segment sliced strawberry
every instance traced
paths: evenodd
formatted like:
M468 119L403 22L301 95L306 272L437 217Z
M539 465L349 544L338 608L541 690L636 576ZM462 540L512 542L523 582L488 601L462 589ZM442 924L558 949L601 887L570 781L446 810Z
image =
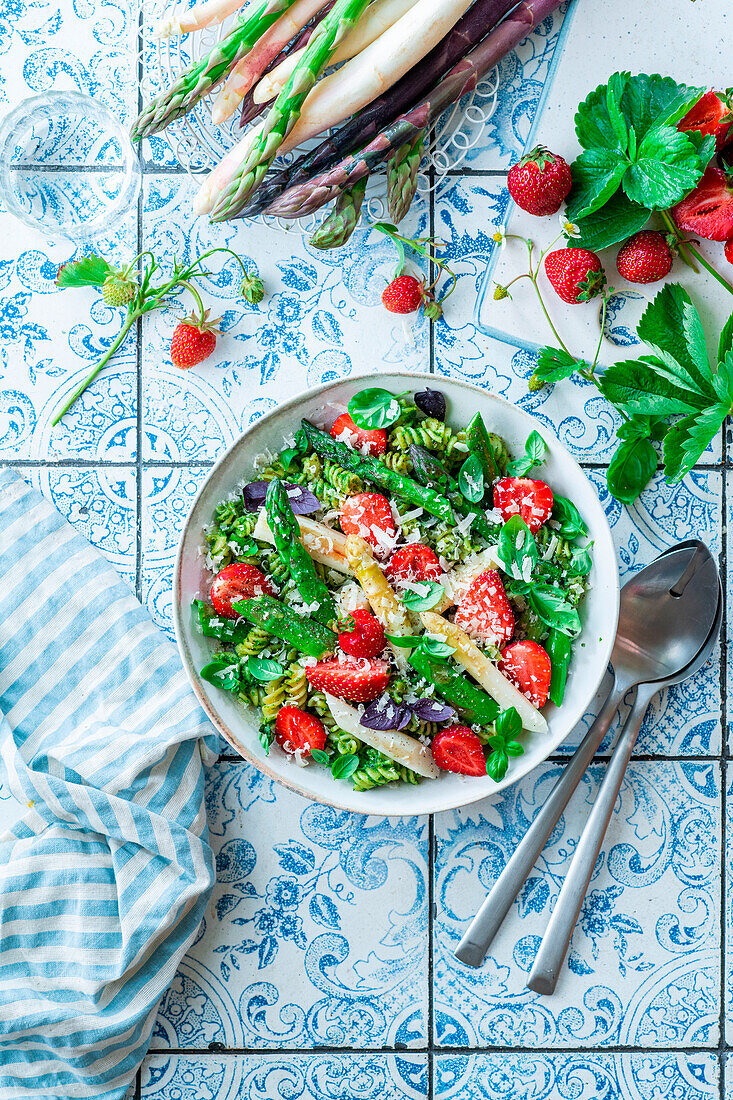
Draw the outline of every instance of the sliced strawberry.
M390 676L389 667L385 661L378 659L365 659L351 658L344 660L329 658L305 669L309 683L317 690L323 691L340 698L354 702L368 702L380 695L388 685Z
M433 581L439 579L443 571L437 556L432 549L422 544L414 543L402 547L395 551L389 559L385 568L386 574L391 581L410 582Z
M351 656L362 658L370 658L378 656L384 648L386 643L385 634L382 626L375 616L366 610L356 609L351 614L339 633L339 644L342 650Z
M534 534L550 518L554 501L552 491L546 483L537 479L514 477L509 477L498 480L494 487L494 505L500 512L505 521L518 514Z
M722 170L711 165L706 170L695 189L670 211L678 228L706 239L724 241L733 237L733 191L729 186L728 176Z
M239 618L238 614L232 607L233 602L262 595L276 595L275 590L267 577L255 566L244 563L233 563L223 568L214 579L210 592L211 601L217 613L225 618L232 619Z
M724 252L725 258L729 263L733 264L733 238L726 241L724 248Z
M290 754L298 752L302 754L309 754L315 749L323 750L326 742L326 731L321 721L315 716L295 706L285 705L278 713L275 723L275 739L284 751Z
M347 444L364 455L380 455L386 451L387 441L387 432L383 429L368 430L358 427L348 413L343 413L337 418L332 427L330 433L332 437Z
M515 623L514 615L499 574L496 570L487 570L474 579L459 602L455 616L455 623L472 636L499 646L506 644L512 638Z
M733 116L725 94L711 90L704 93L698 101L676 126L678 130L683 132L698 130L704 135L711 135L715 137L717 150L721 149L725 142L733 120Z
M545 649L535 641L525 640L510 644L503 652L497 668L522 692L535 707L542 707L547 700L551 678L551 660Z
M369 543L379 557L387 557L396 536L396 528L390 505L385 497L377 493L360 493L347 498L341 507L340 522L343 533L359 535Z
M477 777L486 775L486 760L483 747L478 737L470 728L459 725L453 725L438 732L432 740L431 748L434 761L439 768L446 771Z

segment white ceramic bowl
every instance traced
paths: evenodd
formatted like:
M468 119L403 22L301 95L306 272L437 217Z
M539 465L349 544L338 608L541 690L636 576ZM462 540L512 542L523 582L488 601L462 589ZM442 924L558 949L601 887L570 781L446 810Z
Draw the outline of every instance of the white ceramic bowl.
M615 633L619 602L618 568L609 526L593 486L568 451L546 427L502 398L460 381L405 372L354 377L320 386L290 400L255 423L222 457L201 487L185 525L179 547L174 580L174 618L178 644L189 679L208 716L230 744L258 769L311 799L353 811L386 815L424 814L461 806L493 794L527 774L557 748L584 715L607 667ZM466 425L478 408L489 428L504 437L513 453L520 454L530 431L539 429L549 451L541 473L555 492L574 501L586 522L593 545L593 568L588 592L580 610L584 631L576 644L563 706L547 705L548 734L524 734L525 754L511 761L505 779L497 785L488 777L480 779L445 773L436 781L425 780L417 785L393 785L357 793L347 781L335 781L323 766L299 767L274 744L268 757L258 742L258 720L230 696L201 679L197 671L207 662L213 644L194 629L191 600L207 596L212 577L205 568L203 527L211 521L216 504L252 475L255 456L268 449L277 453L283 446L283 438L298 429L302 417L312 418L330 402L345 404L356 391L376 383L393 392L423 389L427 383L444 391L448 401L448 422L453 426Z

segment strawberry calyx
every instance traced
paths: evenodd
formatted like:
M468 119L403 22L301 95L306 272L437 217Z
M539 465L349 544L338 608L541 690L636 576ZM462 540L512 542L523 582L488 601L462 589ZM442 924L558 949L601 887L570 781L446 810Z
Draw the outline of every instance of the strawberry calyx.
M541 170L555 162L555 155L548 149L545 146L537 145L520 159L519 166L523 167L529 164L534 164Z
M603 269L596 271L590 270L577 284L578 291L576 297L578 302L583 302L588 301L599 294L605 286L607 281Z
M221 335L221 331L218 327L223 318L221 316L214 318L210 318L211 310L202 308L198 311L194 310L189 314L184 317L179 319L179 324L183 324L191 327L202 333L206 332L210 332L216 335Z

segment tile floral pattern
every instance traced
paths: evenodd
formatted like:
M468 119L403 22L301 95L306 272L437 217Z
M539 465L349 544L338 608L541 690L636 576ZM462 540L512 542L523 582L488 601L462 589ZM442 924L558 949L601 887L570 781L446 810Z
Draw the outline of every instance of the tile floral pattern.
M724 694L718 653L695 681L663 694L649 709L555 998L543 1000L525 990L527 973L602 772L608 743L563 817L481 971L462 968L451 952L583 730L540 769L496 799L430 820L361 818L306 802L226 753L209 773L206 799L219 879L204 923L158 1013L151 1053L127 1100L268 1100L280 1096L295 1100L579 1100L699 1100L733 1094L733 1072L720 1019L733 1019L733 990L721 952L733 950L733 867L726 843L733 827ZM176 165L175 144L163 135L144 143L141 203L110 240L95 242L113 261L129 258L141 247L189 258L210 247L232 247L264 280L268 296L254 309L239 300L237 272L221 255L214 258L202 291L224 334L213 357L195 371L175 371L167 355L172 322L189 306L182 298L147 318L62 424L51 429L53 411L112 340L121 318L89 292L55 293L56 268L75 254L74 246L26 232L0 208L0 460L12 462L106 555L170 636L172 563L181 526L209 467L253 420L309 385L354 373L399 368L465 379L515 402L556 433L586 467L607 511L625 579L675 540L702 536L726 565L727 504L732 492L727 440L716 441L698 468L674 488L657 477L636 508L621 508L605 489L604 467L612 452L615 415L583 381L528 393L535 357L524 348L486 336L485 273L498 246L491 238L510 210L504 175L530 139L563 36L565 4L500 65L496 111L456 173L414 203L404 229L445 240L459 284L436 326L386 316L378 299L395 260L386 239L362 226L337 256L312 249L300 227L212 226L191 216L192 182ZM158 81L151 35L154 5L133 6L126 0L10 0L0 7L0 106L9 108L26 96L71 86L99 97L126 123L137 108L138 54L146 87ZM606 335L621 346L632 340L626 300L611 309ZM0 776L0 823L11 819L13 808Z

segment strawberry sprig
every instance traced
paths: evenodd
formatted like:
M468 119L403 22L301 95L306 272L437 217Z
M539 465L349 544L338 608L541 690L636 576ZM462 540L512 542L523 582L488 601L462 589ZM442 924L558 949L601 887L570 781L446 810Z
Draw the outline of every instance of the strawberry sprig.
M391 285L398 279L402 278L407 265L406 248L426 258L437 270L435 277L429 285L423 281L420 285L420 300L414 308L421 306L426 317L432 321L439 319L443 311L443 304L457 286L457 279L455 275L437 253L436 249L444 246L444 242L440 242L429 236L411 238L401 235L395 226L387 222L375 222L372 228L384 234L391 240L398 252L398 262ZM441 299L436 299L434 291L438 281L443 272L451 278L451 285ZM401 309L394 312L409 312Z
M122 326L112 343L88 375L53 416L52 425L56 425L98 375L124 341L129 331L141 317L155 309L165 307L178 290L187 290L194 298L198 312L203 316L204 310L200 297L191 282L212 274L204 268L204 261L216 253L224 253L233 258L241 269L240 293L244 299L253 304L261 301L264 293L260 279L249 273L243 261L235 252L225 247L217 247L205 251L189 264L183 264L174 258L171 275L155 283L154 276L163 270L151 251L142 251L123 267L115 268L104 258L95 254L88 255L63 265L57 273L56 284L60 289L94 286L100 289L103 300L109 305L126 309Z

